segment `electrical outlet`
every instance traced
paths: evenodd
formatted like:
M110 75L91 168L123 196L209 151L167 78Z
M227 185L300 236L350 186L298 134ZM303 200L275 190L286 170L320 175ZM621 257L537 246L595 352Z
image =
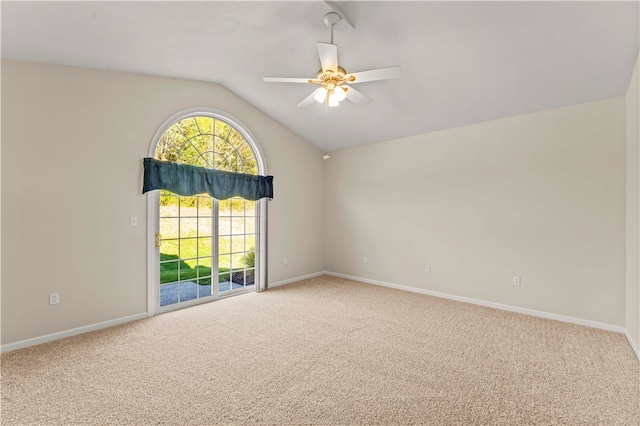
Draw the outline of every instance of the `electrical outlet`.
M50 293L49 297L49 301L50 305L54 305L59 303L59 293Z
M286 256L284 259L284 265L288 265L288 259Z
M430 265L426 265L425 268L425 272L429 273L430 271L431 273L431 267Z
M131 216L130 219L130 226L134 227L138 226L138 220L137 216Z
M366 264L368 263L368 258L366 257L363 258L363 263Z
M519 286L521 283L521 278L518 276L513 276L513 285Z

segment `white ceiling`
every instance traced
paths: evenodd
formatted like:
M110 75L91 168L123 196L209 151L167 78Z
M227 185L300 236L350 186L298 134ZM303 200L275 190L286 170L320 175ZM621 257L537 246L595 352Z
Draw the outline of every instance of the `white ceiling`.
M263 76L313 77L320 67L315 42L329 42L330 33L322 18L331 8L323 1L291 2L165 2L1 2L1 54L7 58L192 79L220 83L318 147L334 150L625 94L639 47L639 2L488 2L364 1L336 3L356 28L343 21L336 26L334 42L338 45L339 62L349 73L399 64L403 74L402 79L360 83L356 88L374 100L362 108L347 101L329 110L325 128L325 107L319 103L303 109L295 106L315 88L306 84L263 83Z

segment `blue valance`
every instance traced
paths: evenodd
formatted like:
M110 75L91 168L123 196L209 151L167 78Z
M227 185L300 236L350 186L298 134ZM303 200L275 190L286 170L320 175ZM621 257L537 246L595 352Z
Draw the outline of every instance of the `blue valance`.
M273 198L273 176L262 176L223 171L172 162L157 160L153 158L144 158L144 172L143 193L157 189L164 189L183 196L188 196L206 193L219 200L223 200L238 196L248 200L257 200L263 198Z

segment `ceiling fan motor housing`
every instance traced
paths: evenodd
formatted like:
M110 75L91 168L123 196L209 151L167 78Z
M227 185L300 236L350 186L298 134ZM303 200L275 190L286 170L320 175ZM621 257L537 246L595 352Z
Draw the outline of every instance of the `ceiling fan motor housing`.
M344 83L352 82L356 79L351 76L346 78L347 73L345 69L339 66L338 65L336 72L334 72L331 70L324 71L320 69L317 74L317 83L322 84L326 88L330 90Z

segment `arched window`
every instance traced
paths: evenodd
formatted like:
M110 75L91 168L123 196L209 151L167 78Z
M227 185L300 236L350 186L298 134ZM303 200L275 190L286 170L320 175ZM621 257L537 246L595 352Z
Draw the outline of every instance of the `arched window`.
M153 259L150 263L152 279L150 297L151 313L253 290L260 287L267 274L263 270L265 245L264 228L266 200L250 201L238 197L220 201L206 194L191 196L181 196L166 190L154 191L156 200L150 201L149 208L156 211L150 219L156 224ZM150 155L157 159L214 169L249 174L266 174L264 160L256 141L244 126L228 115L207 109L198 109L177 114L165 122L155 134Z
M258 174L258 167L254 151L244 135L228 122L217 117L201 115L194 115L182 119L176 122L163 133L157 145L155 159L165 160L204 167L213 169L252 174Z

